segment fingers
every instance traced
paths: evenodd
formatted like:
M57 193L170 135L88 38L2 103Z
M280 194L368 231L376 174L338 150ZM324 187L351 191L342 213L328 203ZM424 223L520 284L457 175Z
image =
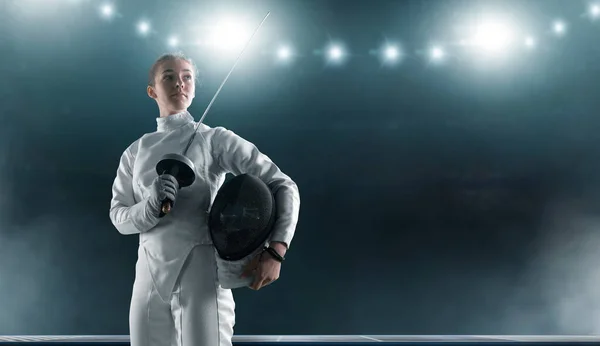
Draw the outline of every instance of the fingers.
M176 199L176 195L171 193L166 193L168 192L164 193L164 197L163 200L166 199L172 202L173 203L174 203Z
M254 279L251 285L247 286L254 290L258 290L272 283L278 279L278 275L273 273L269 270L264 270L263 266L260 266L262 254L262 253L257 254L253 259L244 269L243 277L254 275Z
M254 290L258 290L262 288L267 286L273 282L275 281L273 280L269 280L263 279L261 280L257 278L252 284L250 287L250 288Z
M256 265L252 266L251 266L256 261L251 261L244 272L245 276L249 276L253 275L254 276L254 280L253 281L249 286L250 289L256 290L260 289L263 279L261 274Z
M161 191L164 195L164 198L168 199L174 202L176 198L178 190L178 182L172 175L164 174L160 176Z
M160 176L163 184L163 186L167 186L171 187L176 190L178 190L179 186L179 184L176 178L173 176L169 174L163 174Z
M170 203L171 207L174 207L177 197L179 185L176 179L171 175L166 174L162 174L155 178L152 185L151 191L153 211L157 216L162 217L169 212L163 210L161 204L168 200L172 203Z
M178 190L178 186L179 185L175 184L169 180L162 180L161 178L161 187L165 190L172 191L170 192L174 193Z
M170 186L163 186L162 190L164 191L162 192L169 196L176 196L177 192L177 191L174 187Z
M250 286L250 288L254 290L258 290L263 287L263 283L264 281L258 277L254 280L254 281Z
M257 275L255 279L251 285L249 287L254 290L258 290L266 286L267 286L277 280L276 278L273 278L265 276Z

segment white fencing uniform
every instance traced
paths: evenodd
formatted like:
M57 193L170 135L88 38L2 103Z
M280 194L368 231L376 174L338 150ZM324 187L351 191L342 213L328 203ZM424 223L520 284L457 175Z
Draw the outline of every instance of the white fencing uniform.
M131 346L230 346L235 320L235 305L231 290L219 286L219 271L225 270L217 265L217 255L210 238L207 224L210 207L228 172L237 175L246 173L259 177L274 191L277 206L277 217L270 242L281 242L289 246L297 225L300 202L297 185L251 143L222 127L212 128L201 123L195 138L186 155L196 166L196 179L191 186L180 189L171 212L162 218L153 215L148 207L151 184L157 176L156 165L163 155L182 152L194 131L195 122L188 111L157 119L157 131L146 134L129 146L122 155L112 190L110 218L117 230L124 235L139 234L140 243L130 310Z

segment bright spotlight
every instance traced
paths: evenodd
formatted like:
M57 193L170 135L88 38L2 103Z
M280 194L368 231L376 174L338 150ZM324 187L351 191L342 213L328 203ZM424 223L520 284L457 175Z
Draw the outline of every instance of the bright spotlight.
M553 31L558 35L562 35L565 33L566 29L566 25L564 22L560 21L555 21L553 25Z
M385 48L384 53L385 59L389 61L395 61L399 56L399 52L397 47L393 46L389 46Z
M431 58L434 60L438 61L444 58L445 54L444 50L440 47L433 47L431 50Z
M482 49L487 52L497 53L507 48L510 44L512 40L512 32L506 25L499 23L485 23L477 28L473 41L474 45Z
M113 7L109 4L103 4L105 5L101 6L100 11L101 16L108 19L109 18L111 18L114 12L114 11Z
M595 4L590 6L590 13L593 19L594 18L598 18L600 15L600 5Z
M178 46L179 42L178 38L174 36L173 36L168 39L168 44L170 47L174 47Z
M142 34L144 35L148 33L150 29L150 27L149 23L145 21L142 21L138 23L138 31Z
M280 47L277 52L277 55L280 60L286 60L290 58L291 56L291 51L289 47L285 46L281 47Z
M528 48L532 48L534 47L536 43L534 38L532 37L527 37L525 40L525 44Z
M343 56L343 51L341 47L337 46L332 46L329 50L328 52L329 58L336 61L340 60Z
M249 38L250 36L246 27L242 25L239 21L231 19L224 19L217 23L211 30L208 41L210 45L216 48L229 51L236 51L241 49Z

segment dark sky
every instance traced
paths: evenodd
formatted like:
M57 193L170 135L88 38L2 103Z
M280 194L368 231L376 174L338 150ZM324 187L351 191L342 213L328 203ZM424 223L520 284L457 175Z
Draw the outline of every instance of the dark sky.
M192 44L205 24L226 13L247 18L252 29L269 10L273 13L247 51L205 120L209 126L225 126L253 142L299 184L302 201L300 221L279 281L261 291L236 290L237 314L236 334L587 334L600 332L600 233L598 160L600 24L587 18L587 1L324 0L235 2L231 1L114 1L119 15L109 22L98 17L99 0L9 0L0 2L0 115L0 162L0 334L127 334L129 307L138 237L120 235L107 218L112 185L121 152L136 138L155 129L158 109L145 93L147 71L157 56L171 49L164 44L171 32L181 35L183 51L197 60L205 75L204 86L190 110L198 120L236 57ZM532 52L517 43L503 59L482 58L459 44L465 23L481 18L482 13L501 14L538 39ZM374 52L387 39L399 42L406 57L396 67L382 66ZM330 40L342 42L351 54L342 65L327 65L321 53ZM275 62L270 54L282 40L291 43L299 56L285 67ZM441 65L428 63L427 53L431 42L443 43L451 56ZM135 23L143 17L151 21L152 31L146 38L136 34ZM559 18L568 23L564 37L552 35L552 21Z

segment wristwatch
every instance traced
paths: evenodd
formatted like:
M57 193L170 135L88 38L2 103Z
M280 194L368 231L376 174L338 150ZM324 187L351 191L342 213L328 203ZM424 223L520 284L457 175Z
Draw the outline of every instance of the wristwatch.
M281 263L282 262L286 259L278 253L274 248L270 247L265 247L264 250L264 252L266 252L277 261Z

